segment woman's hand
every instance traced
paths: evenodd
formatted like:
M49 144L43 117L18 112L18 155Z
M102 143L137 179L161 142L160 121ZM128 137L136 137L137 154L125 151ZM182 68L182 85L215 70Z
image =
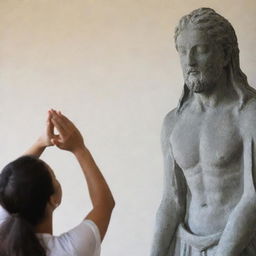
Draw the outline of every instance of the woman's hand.
M60 112L54 111L56 110L51 110L50 113L51 117L50 118L51 124L56 128L59 133L58 135L54 135L53 132L53 128L50 127L50 132L51 130L53 135L51 138L50 143L54 144L55 145L61 149L69 151L75 154L77 152L82 149L83 150L86 148L84 144L84 142L83 138L81 134L74 124L65 116Z
M52 116L51 111L48 111L48 117L47 115L46 125L44 133L40 136L38 140L38 144L42 147L44 147L53 146L52 139L57 135L54 135L54 127L51 121Z
M45 129L45 130L43 133L36 141L24 154L25 155L32 155L39 158L45 149L45 148L49 146L53 146L52 139L54 139L56 135L54 135L54 127L52 123L51 122L51 113L49 110L48 113Z

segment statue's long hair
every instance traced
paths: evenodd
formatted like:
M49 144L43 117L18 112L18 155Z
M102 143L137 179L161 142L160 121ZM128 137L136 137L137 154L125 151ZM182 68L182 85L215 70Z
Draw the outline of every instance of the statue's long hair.
M207 32L211 39L223 47L224 51L230 53L230 59L228 65L225 67L229 84L232 86L237 95L239 99L238 110L240 111L244 106L249 99L256 97L256 90L249 85L246 76L242 71L240 67L239 55L239 51L236 33L235 33L234 29L228 20L223 17L210 8L200 8L193 11L189 14L181 18L178 25L175 30L175 43L176 45L177 38L181 31L189 25L193 28ZM186 84L184 84L184 88L177 107L177 111L178 113L182 111L186 105L186 103L190 97L192 97L193 92L190 91Z

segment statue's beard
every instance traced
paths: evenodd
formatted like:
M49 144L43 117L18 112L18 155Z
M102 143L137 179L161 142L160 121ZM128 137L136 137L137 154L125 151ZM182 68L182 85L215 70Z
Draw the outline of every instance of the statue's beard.
M192 81L188 79L189 80L185 80L187 81L185 82L190 91L192 91L196 93L200 93L206 91L209 86L206 82L199 79L193 80Z
M203 74L200 72L199 72L195 74L188 74L185 79L185 83L189 89L189 90L194 92L196 93L200 93L208 91L215 87L216 84L220 76L221 72L206 72Z
M190 80L192 79L187 79L185 82L190 91L192 91L196 93L200 93L206 91L210 88L213 87L213 86L206 81L202 79L196 79Z

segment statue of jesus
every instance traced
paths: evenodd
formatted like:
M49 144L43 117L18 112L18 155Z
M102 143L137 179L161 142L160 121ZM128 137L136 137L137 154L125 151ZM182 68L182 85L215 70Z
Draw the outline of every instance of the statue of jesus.
M184 89L177 108L169 112L164 119L161 138L164 161L164 186L163 197L156 217L156 229L150 256L256 256L256 250L256 115L256 91L248 85L246 76L240 68L239 59L239 51L236 34L231 24L223 17L210 8L200 8L181 18L175 32L175 44L179 55L184 78Z

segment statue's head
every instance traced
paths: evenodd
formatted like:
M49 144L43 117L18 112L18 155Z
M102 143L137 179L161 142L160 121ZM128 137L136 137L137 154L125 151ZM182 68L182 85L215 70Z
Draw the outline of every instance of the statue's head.
M175 40L176 48L179 54L185 82L189 89L196 93L200 93L210 89L224 72L224 69L230 61L230 52L237 47L237 39L234 30L231 25L226 19L219 15L214 10L207 8L202 8L194 11L181 19L175 33Z
M244 88L248 86L246 77L240 69L239 60L239 52L236 34L232 26L229 21L217 13L213 9L207 8L201 8L193 11L189 14L181 18L175 32L175 42L176 48L180 56L181 64L185 83L184 87L184 91L178 108L181 108L185 100L193 93L199 93L212 89L220 77L225 71L230 84L232 84L233 88L237 93L240 99L244 102L242 97L244 93Z

